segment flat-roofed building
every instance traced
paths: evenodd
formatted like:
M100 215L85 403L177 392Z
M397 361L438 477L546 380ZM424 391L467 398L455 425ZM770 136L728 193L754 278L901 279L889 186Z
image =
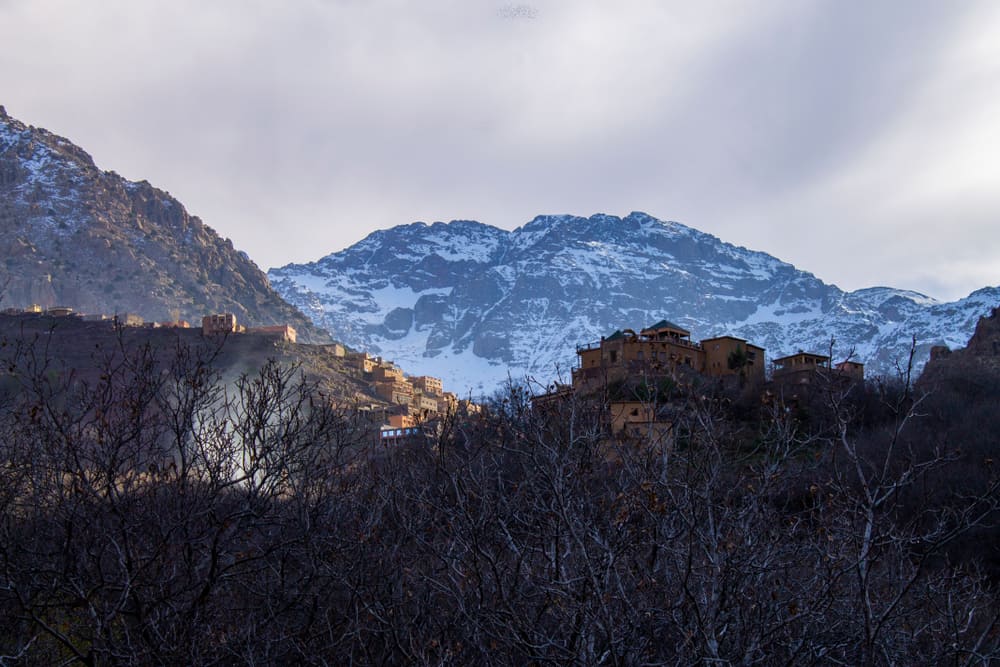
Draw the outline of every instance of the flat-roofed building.
M442 394L443 388L443 384L441 379L429 376L419 376L415 377L411 377L410 380L414 387L418 388L427 393L438 395Z
M438 402L437 397L423 393L415 389L411 404L414 409L423 414L438 412Z
M127 327L140 327L144 325L144 319L136 313L122 313L120 314L116 314L114 317L118 326Z
M643 440L649 443L665 444L672 435L673 423L665 414L664 406L642 401L621 401L609 403L609 418L611 433L615 437L633 440Z
M834 365L835 370L842 375L855 380L864 381L864 364L862 363L851 360L845 360Z
M295 329L288 324L279 325L255 327L248 328L245 332L249 335L261 336L289 342L295 343L297 339L297 333Z
M402 381L404 377L403 371L397 366L391 362L379 362L372 370L373 379L377 382L382 381Z
M758 385L764 383L765 377L764 348L748 343L745 339L729 336L722 336L701 340L701 346L705 353L704 374L714 377L737 376L747 381Z
M438 397L438 412L443 415L452 414L458 409L458 400L457 395L451 392L443 392L441 396Z
M345 354L345 360L348 366L354 368L364 374L372 373L377 364L376 359L372 357L366 352L350 352Z
M212 335L236 333L240 329L237 320L235 313L219 313L204 316L202 320L202 333L207 336Z
M400 381L378 381L374 383L375 392L377 396L391 403L410 405L413 400L413 389L408 383Z

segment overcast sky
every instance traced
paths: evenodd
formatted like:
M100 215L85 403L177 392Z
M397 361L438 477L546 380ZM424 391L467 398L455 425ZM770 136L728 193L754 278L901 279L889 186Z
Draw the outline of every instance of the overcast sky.
M0 0L0 101L12 116L68 137L91 153L99 166L167 190L264 268L312 260L356 242L375 229L421 220L473 219L511 229L542 213L619 214L639 209L775 255L846 289L883 285L915 289L941 299L958 298L981 286L1000 284L1000 2L848 1L535 0L524 4L468 0Z

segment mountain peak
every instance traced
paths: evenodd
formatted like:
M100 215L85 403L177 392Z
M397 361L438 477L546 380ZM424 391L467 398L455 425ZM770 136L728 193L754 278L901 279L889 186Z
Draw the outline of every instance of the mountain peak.
M472 262L466 262L471 244L464 236L453 255L447 249L457 226L427 227L415 238L407 226L379 231L381 252L360 244L331 255L332 261L269 272L278 291L310 313L316 323L347 343L392 356L416 372L445 377L458 386L491 388L509 376L549 378L575 364L575 345L619 329L640 326L667 317L701 339L729 333L765 347L770 358L802 349L826 349L832 335L837 341L836 355L853 352L873 372L892 372L895 360L906 352L913 333L919 337L921 356L932 344L953 344L967 338L991 292L983 291L954 304L940 304L919 293L883 287L847 293L765 253L741 248L677 222L666 222L636 210L623 217L599 213L589 216L541 214L511 233L484 225L479 229L491 245Z

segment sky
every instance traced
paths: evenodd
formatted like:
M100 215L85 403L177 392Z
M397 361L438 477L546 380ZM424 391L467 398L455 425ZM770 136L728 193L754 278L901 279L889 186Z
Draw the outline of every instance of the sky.
M522 3L467 0L0 0L0 102L13 117L65 136L91 153L99 167L165 189L264 268L314 260L355 243L373 230L416 221L471 219L512 230L540 214L624 214L637 209L779 257L847 290L886 284L949 300L1000 281L1000 3L990 1L844 0L538 0Z

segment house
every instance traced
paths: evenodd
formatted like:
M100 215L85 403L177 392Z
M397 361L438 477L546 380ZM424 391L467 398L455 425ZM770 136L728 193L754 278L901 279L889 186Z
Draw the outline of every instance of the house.
M378 362L375 358L371 357L367 352L351 352L345 354L345 360L348 366L357 370L364 374L372 373Z
M374 382L374 387L376 395L385 400L391 403L410 405L413 400L413 388L408 382L391 380L383 380Z
M413 386L428 394L441 395L443 390L443 384L441 379L428 376L419 376L415 377L411 377L410 381Z
M406 414L393 414L388 417L389 426L392 428L409 428L417 425L417 421L413 416Z
M375 382L388 382L403 381L404 377L403 370L391 362L383 362L379 361L372 369L371 373Z
M134 313L123 313L114 315L115 322L117 326L128 327L141 327L144 323L144 319L140 316Z
M436 429L431 425L423 424L413 426L396 428L389 426L383 426L380 430L380 440L383 445L388 446L417 445L428 445L432 444Z
M800 350L794 354L774 359L772 376L773 382L784 385L807 384L813 382L817 369L830 369L830 356L804 352Z
M288 342L295 343L297 339L297 333L295 329L289 325L284 324L282 325L254 327L246 329L246 334L271 338Z
M842 388L845 383L864 382L864 367L862 363L846 360L833 365L829 356L800 350L794 354L773 359L772 384L788 398L801 398L808 395L812 386L820 382L828 384L833 383Z
M611 435L620 439L640 439L648 442L667 443L673 434L673 420L666 413L664 406L642 401L614 401L609 404L609 420Z
M236 316L232 313L222 313L204 316L202 320L202 333L206 336L222 334L239 333L243 331L242 327L238 325Z
M441 396L438 397L438 408L437 410L439 414L447 415L455 413L458 408L458 400L457 395L451 392L443 392Z
M765 379L764 349L748 342L744 339L728 336L720 336L701 340L701 346L705 353L704 373L711 377L723 377L730 376L739 377L741 381L748 382L754 385L762 385Z
M856 380L863 381L864 379L864 364L850 360L846 360L838 363L834 366L835 370L842 375Z
M428 415L438 413L438 399L434 396L426 394L417 388L413 388L414 393L411 402L411 406L420 414Z

